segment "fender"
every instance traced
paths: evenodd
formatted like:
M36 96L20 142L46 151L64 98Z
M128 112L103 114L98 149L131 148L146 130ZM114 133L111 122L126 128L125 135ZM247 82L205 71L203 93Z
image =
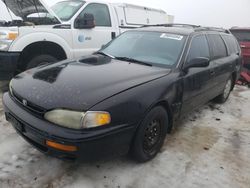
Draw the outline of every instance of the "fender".
M12 44L10 47L9 51L12 52L20 52L24 50L24 48L36 42L46 41L55 43L62 47L64 50L67 56L67 58L73 58L73 56L71 52L71 49L67 42L61 37L55 34L46 32L34 32L36 33L31 33L24 35L19 36Z

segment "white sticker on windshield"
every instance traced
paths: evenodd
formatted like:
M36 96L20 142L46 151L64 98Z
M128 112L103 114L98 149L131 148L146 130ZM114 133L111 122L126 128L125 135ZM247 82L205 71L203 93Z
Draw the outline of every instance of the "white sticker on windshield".
M75 7L79 6L81 4L77 2L72 2L68 5Z
M162 38L172 39L175 40L179 40L179 41L183 39L183 36L179 35L171 34L164 33L159 37Z

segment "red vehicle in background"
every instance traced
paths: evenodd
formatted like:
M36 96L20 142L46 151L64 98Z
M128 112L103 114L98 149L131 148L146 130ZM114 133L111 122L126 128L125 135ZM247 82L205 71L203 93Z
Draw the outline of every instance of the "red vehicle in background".
M239 78L238 84L243 85L248 85L250 88L250 28L245 28L235 27L229 30L232 32L232 33L237 39L240 44L241 50L242 50L243 62L243 66L240 79Z

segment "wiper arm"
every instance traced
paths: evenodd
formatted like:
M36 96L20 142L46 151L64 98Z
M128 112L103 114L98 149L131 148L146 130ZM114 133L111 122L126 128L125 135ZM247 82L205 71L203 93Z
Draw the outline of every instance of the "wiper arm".
M99 51L94 54L100 54L111 58L114 59L115 57L109 54L105 53L101 51Z
M131 58L127 57L115 57L115 59L123 61L126 61L139 64L147 66L152 66L152 64L146 62Z

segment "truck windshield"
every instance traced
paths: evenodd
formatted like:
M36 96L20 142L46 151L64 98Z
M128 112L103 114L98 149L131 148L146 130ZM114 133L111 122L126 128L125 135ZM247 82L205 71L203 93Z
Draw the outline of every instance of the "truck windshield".
M231 30L232 34L236 37L239 42L250 42L250 30Z
M115 58L120 59L138 61L147 63L153 65L157 66L172 67L177 63L180 57L186 40L186 36L175 34L158 32L138 31L128 31L123 34L114 40L100 51L101 52Z
M65 1L59 2L54 5L51 7L52 9L55 13L60 19L60 20L65 21L69 21L76 13L85 3L85 1L75 0L77 1Z

